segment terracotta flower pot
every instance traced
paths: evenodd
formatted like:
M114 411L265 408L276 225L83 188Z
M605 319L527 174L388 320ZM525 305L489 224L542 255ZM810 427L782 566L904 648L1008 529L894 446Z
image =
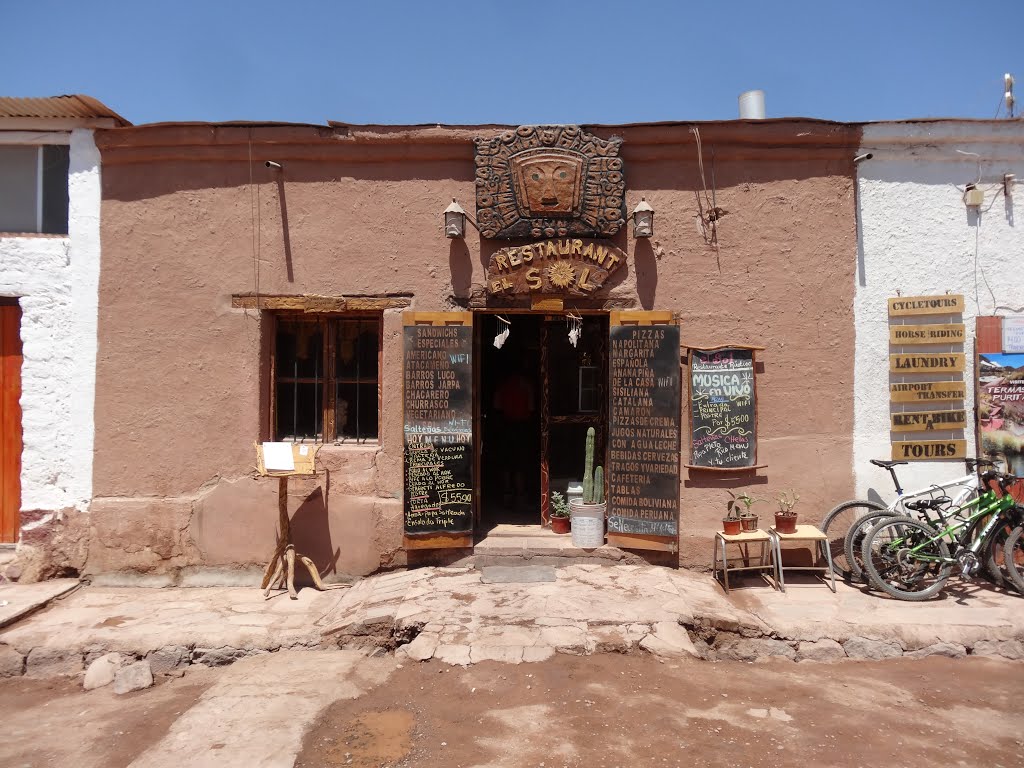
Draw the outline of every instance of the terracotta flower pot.
M741 524L739 519L726 519L728 518L722 520L723 532L728 535L738 535L741 530Z
M551 517L550 520L552 532L559 534L568 534L571 530L571 519L568 517Z
M775 528L779 533L788 534L796 533L797 513L783 513L777 512L775 515Z
M745 514L740 517L741 530L744 532L750 532L758 530L758 516L753 514Z

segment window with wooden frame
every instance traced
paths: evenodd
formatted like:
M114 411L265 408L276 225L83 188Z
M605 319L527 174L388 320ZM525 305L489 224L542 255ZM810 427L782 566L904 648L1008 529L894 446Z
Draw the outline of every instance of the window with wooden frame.
M382 319L380 314L344 315L276 314L272 374L272 420L275 440L331 442L359 442L376 441L379 436L379 372L382 337Z

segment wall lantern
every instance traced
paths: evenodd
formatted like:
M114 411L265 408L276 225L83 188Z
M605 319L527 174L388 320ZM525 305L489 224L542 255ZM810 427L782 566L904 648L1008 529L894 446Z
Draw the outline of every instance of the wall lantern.
M646 203L646 199L642 198L640 203L633 209L632 216L634 229L633 233L635 238L648 238L653 236L653 226L654 210L650 205Z
M445 235L449 238L462 238L465 234L465 229L466 213L453 197L451 204L444 210Z

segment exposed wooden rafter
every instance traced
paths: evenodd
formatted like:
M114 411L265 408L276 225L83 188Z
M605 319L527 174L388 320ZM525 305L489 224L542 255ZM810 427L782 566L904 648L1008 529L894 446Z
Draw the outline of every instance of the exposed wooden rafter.
M271 295L235 294L232 297L232 307L238 309L257 309L299 311L309 313L316 313L354 311L377 311L406 308L410 306L412 301L411 295L380 296L332 296L310 295Z

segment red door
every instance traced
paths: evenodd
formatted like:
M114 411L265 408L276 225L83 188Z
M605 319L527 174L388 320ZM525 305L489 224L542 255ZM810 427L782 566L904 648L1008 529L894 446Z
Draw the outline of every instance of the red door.
M20 524L20 479L22 444L22 426L20 402L21 385L22 349L20 334L21 311L16 300L0 300L0 543L12 543L17 541Z

